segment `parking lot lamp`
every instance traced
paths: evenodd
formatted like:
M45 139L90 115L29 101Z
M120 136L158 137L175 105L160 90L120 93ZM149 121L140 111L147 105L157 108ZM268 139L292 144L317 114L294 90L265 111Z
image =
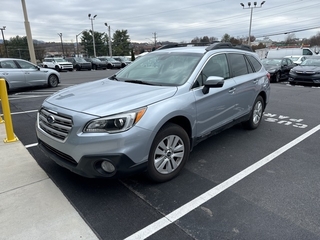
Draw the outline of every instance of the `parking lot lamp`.
M112 49L111 40L110 25L108 26L107 22L106 24L105 22L105 26L107 26L108 30L108 38L109 52L110 57L112 57Z
M5 30L6 26L4 26L1 28L0 29L2 33L2 36L3 40L4 48L6 55L7 58L8 56L8 54L5 42L4 34L3 31Z
M62 54L64 57L65 53L64 55L64 50L62 38L62 33L58 33L59 37L60 36L62 51Z
M265 2L266 1L262 1L260 5L261 6L257 6L257 2L254 2L252 7L251 5L251 2L248 2L248 7L244 7L246 6L242 3L239 4L244 8L242 9L250 9L251 11L250 17L249 32L248 41L248 45L251 46L251 33L252 19L253 9L256 8L261 8L262 6Z
M95 41L94 34L93 21L97 16L98 15L94 15L92 18L90 13L89 12L88 16L91 21L92 35L93 43L94 57L96 57Z
M79 34L76 35L76 41L77 53L77 57L79 57L79 49L78 40L78 36L81 35L84 31L88 31L86 30L81 31Z

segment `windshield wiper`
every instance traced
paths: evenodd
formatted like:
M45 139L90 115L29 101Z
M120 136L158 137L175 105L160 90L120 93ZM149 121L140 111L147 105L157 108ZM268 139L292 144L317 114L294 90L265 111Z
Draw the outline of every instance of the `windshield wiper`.
M156 85L149 82L147 82L140 80L126 80L125 82L135 83L139 84L152 85Z
M112 75L114 76L109 77L109 79L119 81L119 79L115 76L117 75Z

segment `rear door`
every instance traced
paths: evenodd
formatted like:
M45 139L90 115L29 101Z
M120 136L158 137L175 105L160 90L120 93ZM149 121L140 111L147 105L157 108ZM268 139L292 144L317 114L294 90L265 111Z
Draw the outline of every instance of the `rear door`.
M24 87L26 86L24 73L16 64L13 60L4 60L0 62L1 65L0 76L1 77L5 78L9 85L9 88L17 88Z
M231 75L236 84L235 83L234 99L235 97L236 113L235 118L239 118L245 115L250 113L251 110L258 93L260 93L261 85L264 81L264 77L259 71L262 67L262 66L257 59L250 55L246 55L242 53L228 53L228 59L231 71ZM255 67L254 69L253 64Z

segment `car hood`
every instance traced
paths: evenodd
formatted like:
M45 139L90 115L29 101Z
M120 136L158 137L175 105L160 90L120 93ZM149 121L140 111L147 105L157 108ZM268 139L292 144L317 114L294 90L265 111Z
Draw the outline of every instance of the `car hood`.
M104 116L127 111L146 106L151 104L173 96L177 92L177 87L158 86L146 85L109 80L109 78L88 83L81 84L67 88L56 93L46 99L45 102L56 106L74 111L80 112L97 116Z
M310 71L311 72L315 71L313 72L319 72L320 70L320 66L300 66L302 65L294 67L294 70L297 71L303 71L301 72L305 71L304 72L308 71L308 72Z

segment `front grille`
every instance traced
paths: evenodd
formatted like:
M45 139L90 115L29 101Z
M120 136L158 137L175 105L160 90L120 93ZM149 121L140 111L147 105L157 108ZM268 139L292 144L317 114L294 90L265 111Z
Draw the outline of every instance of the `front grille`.
M52 112L44 108L41 108L39 112L39 127L48 134L56 139L63 141L65 140L72 129L72 118L68 116L59 114L54 112Z

